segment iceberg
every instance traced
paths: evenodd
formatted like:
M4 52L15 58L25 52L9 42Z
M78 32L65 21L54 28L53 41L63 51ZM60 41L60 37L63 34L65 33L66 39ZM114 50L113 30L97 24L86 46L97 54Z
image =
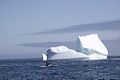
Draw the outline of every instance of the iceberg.
M47 50L47 54L45 54L43 55L43 59L45 59L45 61L47 57L47 60L54 60L67 59L73 59L88 60L96 60L107 59L108 54L108 50L107 49L100 39L97 34L90 34L88 35L82 36L78 36L77 41L77 50L74 50L69 48L65 46L61 46L51 47Z
M107 49L100 39L97 34L89 34L91 35L82 36L78 36L77 41L77 51L85 54L89 56L89 59L94 59L92 60L97 59L95 60L103 59L107 59L108 51Z
M51 47L51 48L47 50L47 55L49 60L53 60L64 59L84 59L88 58L88 56L82 53L78 52L77 52L74 50L67 48L69 47L63 46L59 46L55 47Z

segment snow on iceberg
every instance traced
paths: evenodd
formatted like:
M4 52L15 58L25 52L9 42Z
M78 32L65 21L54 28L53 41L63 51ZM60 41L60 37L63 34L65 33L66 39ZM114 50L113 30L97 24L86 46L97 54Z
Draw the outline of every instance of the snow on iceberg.
M78 52L77 52L74 50L70 49L65 46L59 46L55 47L51 47L48 51L47 49L47 55L49 60L63 59L76 59L74 58L84 59L88 58L88 56L82 53Z
M89 59L107 59L108 51L106 47L104 45L100 39L97 34L89 34L91 35L82 36L78 36L77 43L78 48L77 46L78 51L77 49L77 51L85 54L89 56Z
M89 60L94 60L107 59L108 51L107 49L99 38L97 34L89 34L91 35L82 36L78 36L77 41L77 51L67 48L69 47L63 46L51 47L51 48L47 50L47 54L46 55L48 60L52 60L67 59L74 59Z

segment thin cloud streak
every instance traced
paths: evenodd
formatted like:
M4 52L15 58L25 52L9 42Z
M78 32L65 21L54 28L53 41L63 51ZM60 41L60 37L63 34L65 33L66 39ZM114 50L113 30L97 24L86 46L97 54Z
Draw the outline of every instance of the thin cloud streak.
M112 21L100 23L87 24L75 25L69 27L58 29L49 30L41 32L30 33L26 33L26 35L36 35L49 34L63 33L69 33L78 32L91 31L97 32L98 31L114 30L120 30L120 20L114 20L116 21Z
M27 43L17 44L20 46L30 47L34 47L47 48L57 46L63 45L68 46L74 46L75 48L74 44L75 46L74 42L75 43L74 41L66 41L64 42L45 42L41 43L43 42L39 43Z

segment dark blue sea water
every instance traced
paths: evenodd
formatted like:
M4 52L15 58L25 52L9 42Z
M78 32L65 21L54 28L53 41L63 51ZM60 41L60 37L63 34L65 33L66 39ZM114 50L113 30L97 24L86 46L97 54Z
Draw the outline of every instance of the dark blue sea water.
M0 80L120 80L120 56L118 59L118 57L116 58L109 58L108 60L90 61L71 60L67 60L51 61L54 65L55 64L59 66L51 67L40 67L44 64L41 59L27 59L15 60L17 59L11 60L0 60Z

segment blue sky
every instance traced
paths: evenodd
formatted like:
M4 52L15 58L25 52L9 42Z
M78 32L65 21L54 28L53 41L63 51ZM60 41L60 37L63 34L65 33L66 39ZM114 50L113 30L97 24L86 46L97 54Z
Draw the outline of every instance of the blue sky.
M120 0L68 0L43 0L45 1L39 0L0 0L0 59L17 58L36 58L41 57L41 53L43 50L47 50L50 46L54 46L58 45L63 44L67 45L68 47L75 48L76 47L70 44L74 44L76 39L78 35L83 35L91 33L98 33L100 37L106 45L109 50L111 56L112 55L120 55L119 44L120 46L120 27L119 29L120 23Z

